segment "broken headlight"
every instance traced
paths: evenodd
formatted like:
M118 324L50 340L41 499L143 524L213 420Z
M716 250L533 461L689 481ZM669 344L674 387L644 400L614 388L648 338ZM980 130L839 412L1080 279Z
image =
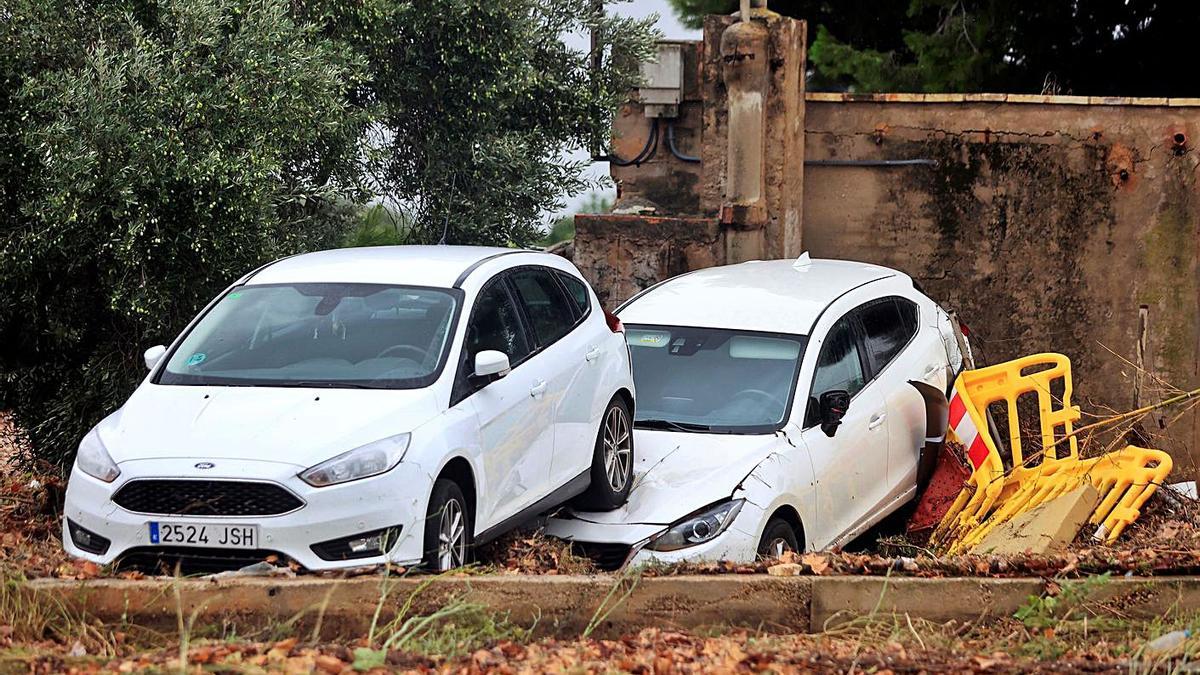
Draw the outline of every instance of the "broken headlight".
M736 499L708 507L689 516L646 544L646 548L661 552L672 551L698 545L714 539L724 531L739 513L745 500Z

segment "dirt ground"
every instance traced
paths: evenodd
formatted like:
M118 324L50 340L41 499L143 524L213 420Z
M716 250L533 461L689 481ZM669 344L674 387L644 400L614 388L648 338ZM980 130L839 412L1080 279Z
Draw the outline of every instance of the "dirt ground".
M1092 620L1090 625L1084 616L1013 619L978 625L897 619L861 620L819 635L773 635L739 632L723 635L697 635L652 628L620 639L527 640L518 628L465 615L460 625L442 624L400 636L386 628L373 637L342 643L306 643L303 636L196 638L183 634L146 636L96 626L73 639L22 640L11 627L0 627L0 672L58 673L137 672L281 672L285 673L414 672L466 673L613 672L643 673L832 672L898 673L1141 672L1181 670L1196 657L1200 642L1186 641L1172 650L1154 651L1145 644L1175 626Z

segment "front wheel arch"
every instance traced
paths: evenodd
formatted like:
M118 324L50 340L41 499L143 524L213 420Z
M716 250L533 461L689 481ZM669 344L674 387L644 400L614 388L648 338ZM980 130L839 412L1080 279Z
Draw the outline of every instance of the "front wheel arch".
M772 519L778 518L788 523L792 528L802 549L807 550L808 544L801 518L797 510L791 504L783 504L775 509L763 522L763 530ZM760 544L763 532L759 532Z

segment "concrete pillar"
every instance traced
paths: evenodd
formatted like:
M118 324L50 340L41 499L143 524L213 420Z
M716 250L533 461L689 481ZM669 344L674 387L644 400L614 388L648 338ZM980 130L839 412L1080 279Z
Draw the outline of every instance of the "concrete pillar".
M750 22L727 16L709 16L705 25L705 60L703 73L705 138L711 140L704 156L706 188L717 198L728 264L753 259L792 258L802 253L802 208L804 141L805 22L780 16L760 6L749 10Z
M768 33L764 23L756 21L739 21L725 29L720 38L720 55L723 66L722 75L725 86L728 121L726 144L725 198L721 213L722 223L741 231L754 231L763 228L766 218L764 172L765 102L769 89L768 66Z

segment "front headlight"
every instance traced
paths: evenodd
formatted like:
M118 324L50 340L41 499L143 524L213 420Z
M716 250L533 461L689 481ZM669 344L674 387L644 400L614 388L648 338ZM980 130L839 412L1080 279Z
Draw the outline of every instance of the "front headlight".
M310 485L320 487L343 483L385 473L395 467L402 459L410 441L410 433L404 433L367 444L314 466L299 474L300 478Z
M76 464L81 471L106 483L110 483L120 475L120 471L106 449L99 436L98 431L94 428L82 440L77 451Z
M744 502L742 498L721 503L691 515L673 526L664 533L653 539L646 545L647 549L663 552L677 550L701 544L716 538L729 526L740 511Z

